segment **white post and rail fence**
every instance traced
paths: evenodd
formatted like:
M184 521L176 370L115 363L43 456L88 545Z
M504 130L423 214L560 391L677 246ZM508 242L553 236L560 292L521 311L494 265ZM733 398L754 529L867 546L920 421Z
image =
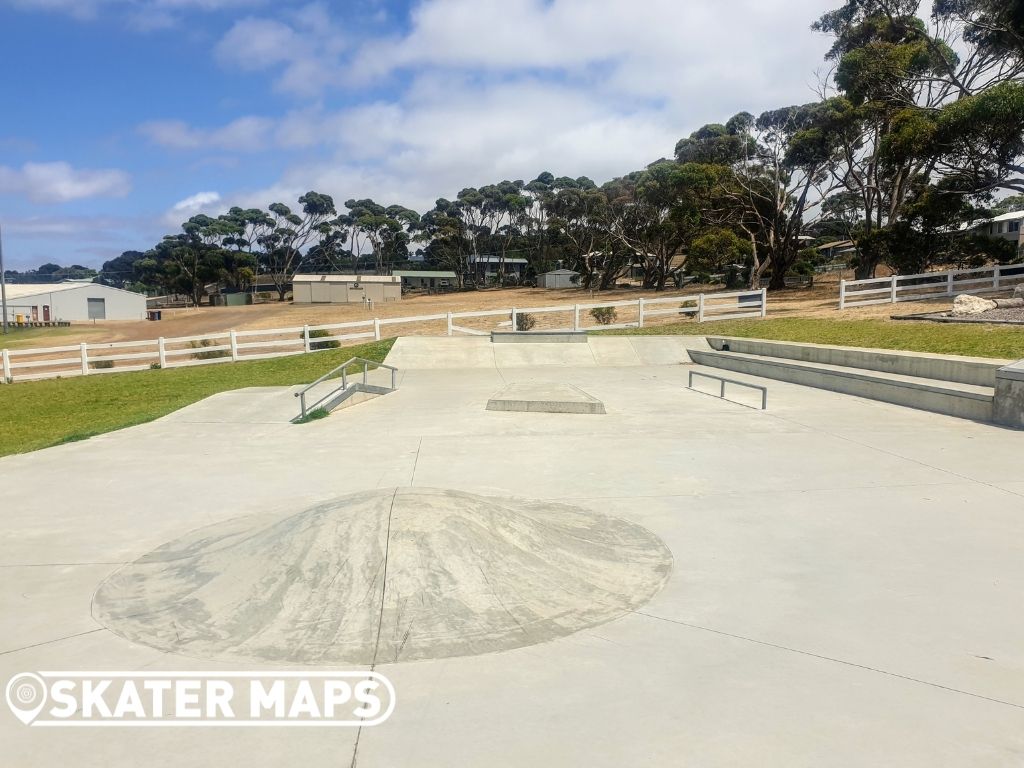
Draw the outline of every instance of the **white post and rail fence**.
M83 342L72 345L41 348L0 350L1 384L18 381L165 368L175 368L305 354L365 340L381 340L389 326L414 325L403 330L408 335L489 335L492 330L517 329L521 316L530 315L538 330L570 330L579 331L645 327L651 319L691 319L697 322L716 320L766 317L767 305L765 289L711 294L692 294L640 299L540 307L516 308L370 319L329 324L222 332L184 337L162 337L148 340L104 343ZM613 309L600 322L589 314L595 309Z
M858 280L841 280L840 285L839 309L845 309L851 307L932 299L960 295L1002 291L1024 283L1024 264L1012 264L972 269L954 269L943 271Z

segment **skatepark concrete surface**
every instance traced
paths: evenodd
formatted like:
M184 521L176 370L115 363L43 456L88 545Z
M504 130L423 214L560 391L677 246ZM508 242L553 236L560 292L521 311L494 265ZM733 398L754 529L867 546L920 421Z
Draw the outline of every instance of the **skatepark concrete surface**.
M0 680L37 670L282 670L365 669L368 630L387 638L375 667L395 684L397 708L385 724L364 728L35 728L0 714L0 763L4 766L665 766L1021 766L1024 757L1024 432L734 373L729 376L769 386L768 410L752 409L760 395L737 388L734 402L687 389L686 339L605 338L597 344L493 345L483 339L419 339L395 348L387 362L400 366L399 390L298 426L294 388L252 388L217 395L149 424L0 461L0 511L4 530L0 561ZM487 411L487 400L512 382L575 386L605 404L604 416ZM231 631L173 639L167 630L187 593L211 608L200 624ZM354 595L369 573L379 573L378 619ZM333 586L322 577L344 550L357 559ZM277 608L253 581L259 577L290 595ZM379 531L388 500L400 500L394 531ZM167 625L132 614L161 605L170 613ZM461 632L442 621L447 615L477 623L480 633ZM243 618L266 634L239 644ZM398 614L417 599L419 616ZM216 536L235 551L215 551ZM327 621L313 628L308 611Z

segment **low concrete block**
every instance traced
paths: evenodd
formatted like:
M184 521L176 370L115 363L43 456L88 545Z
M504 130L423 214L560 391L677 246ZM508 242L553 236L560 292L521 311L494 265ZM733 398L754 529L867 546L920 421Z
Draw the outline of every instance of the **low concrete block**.
M1024 360L999 369L996 375L996 382L993 406L993 417L995 422L1002 425L1020 429L1024 429Z
M521 332L509 331L491 331L491 343L587 343L587 333L583 331L525 331Z
M567 384L539 382L510 383L489 399L485 409L492 411L595 414L606 414L603 403L575 386Z

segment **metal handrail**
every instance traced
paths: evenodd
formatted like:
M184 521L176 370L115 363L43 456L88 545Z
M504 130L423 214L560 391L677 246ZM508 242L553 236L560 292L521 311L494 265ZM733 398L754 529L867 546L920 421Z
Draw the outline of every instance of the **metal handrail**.
M354 363L363 363L362 384L366 385L369 366L373 366L387 369L391 371L391 390L397 389L396 380L397 368L383 363L360 357L352 357L295 393L294 396L300 398L301 418L305 418L308 411L313 410L340 390L348 389L347 374L346 368ZM308 407L306 403L306 394L310 389L334 376L341 371L342 383L341 387L335 388Z
M767 402L767 387L706 373L699 371L689 370L688 384L687 388L705 394L713 394L693 389L693 380L694 376L700 376L718 381L721 383L719 397L725 399L725 387L726 383L733 384L757 390L761 392L761 409L765 411Z

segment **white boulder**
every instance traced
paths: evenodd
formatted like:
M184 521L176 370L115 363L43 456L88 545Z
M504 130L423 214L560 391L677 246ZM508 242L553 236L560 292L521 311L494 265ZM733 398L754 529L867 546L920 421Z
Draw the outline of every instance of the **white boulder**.
M995 301L990 300L976 296L968 295L963 295L955 297L953 305L952 314L958 316L980 314L996 308Z

